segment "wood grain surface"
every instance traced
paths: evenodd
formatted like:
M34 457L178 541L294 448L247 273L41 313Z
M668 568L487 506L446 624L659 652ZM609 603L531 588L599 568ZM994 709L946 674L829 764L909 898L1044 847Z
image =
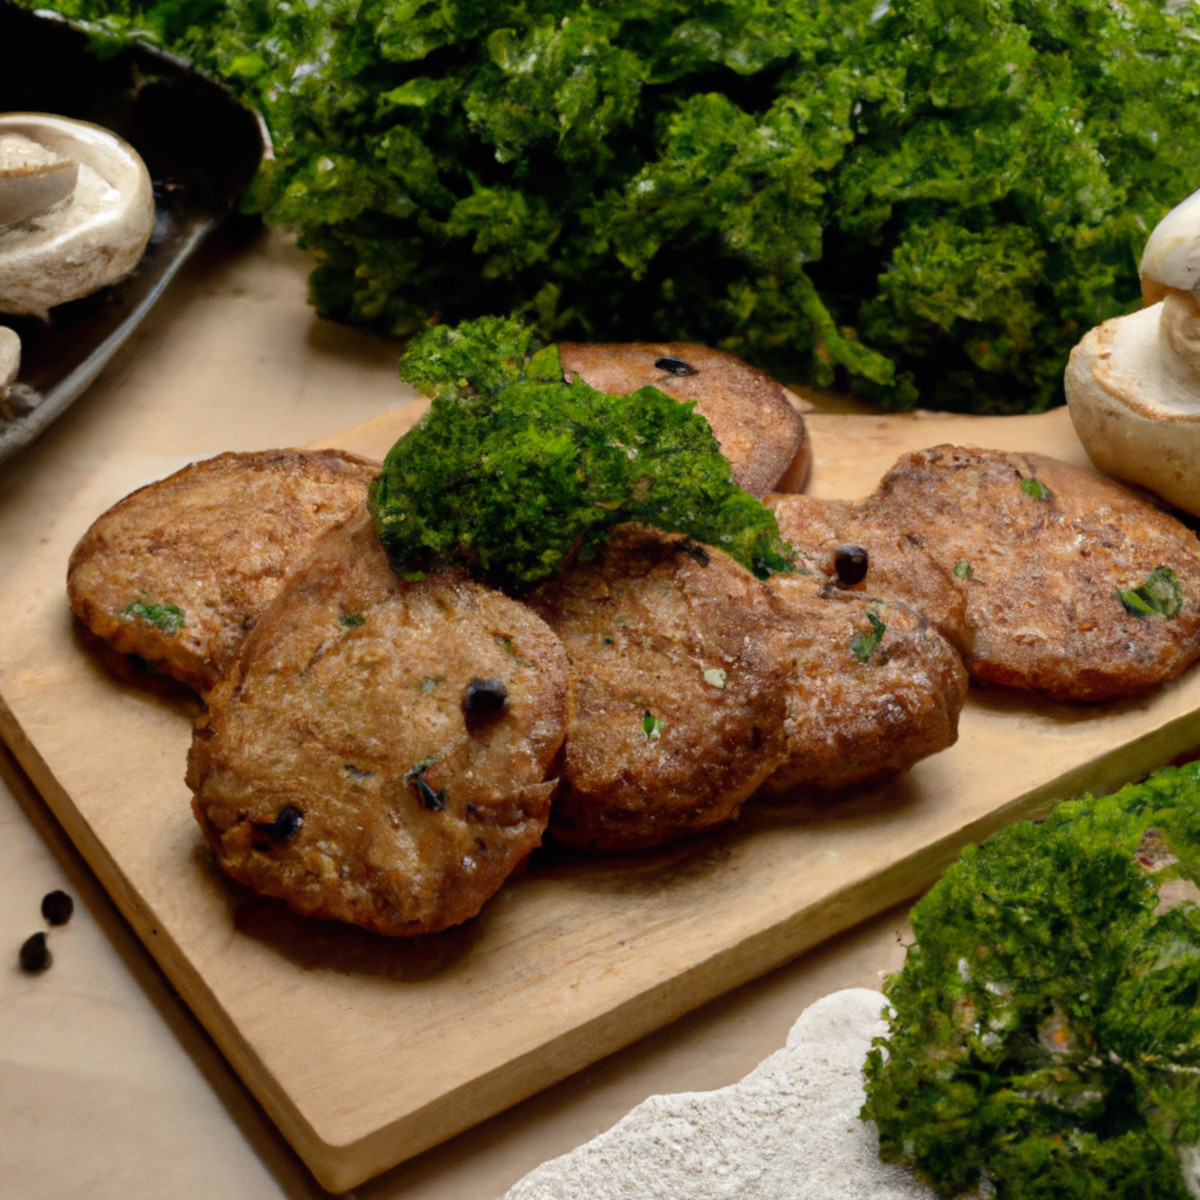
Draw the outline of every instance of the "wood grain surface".
M42 539L0 578L0 732L167 975L324 1187L349 1188L928 886L963 845L1069 794L1115 787L1200 742L1200 675L1195 670L1146 699L1099 707L1051 705L1000 692L974 693L963 715L959 742L887 788L856 793L835 806L752 805L736 828L657 854L594 859L548 855L507 887L469 925L424 939L395 941L296 917L224 880L215 872L193 819L182 775L196 701L100 653L74 623L63 595L67 556L90 520L122 494L175 466L122 459L62 504ZM1085 463L1064 411L1033 417L991 418L810 414L815 467L809 491L831 497L863 496L901 451L946 440L1049 453ZM323 443L380 456L423 408L413 402Z

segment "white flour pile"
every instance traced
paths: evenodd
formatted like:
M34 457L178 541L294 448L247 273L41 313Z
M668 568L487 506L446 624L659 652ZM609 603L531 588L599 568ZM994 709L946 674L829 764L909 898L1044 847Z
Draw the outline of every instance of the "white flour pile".
M529 1173L506 1194L504 1200L768 1200L802 1196L806 1200L933 1200L935 1193L906 1169L879 1161L876 1128L857 1117L864 1098L861 1069L873 1037L886 1032L879 1015L886 1001L879 992L852 988L824 998L806 1009L791 1030L785 1048L770 1056L738 1083L715 1091L649 1097L606 1133Z

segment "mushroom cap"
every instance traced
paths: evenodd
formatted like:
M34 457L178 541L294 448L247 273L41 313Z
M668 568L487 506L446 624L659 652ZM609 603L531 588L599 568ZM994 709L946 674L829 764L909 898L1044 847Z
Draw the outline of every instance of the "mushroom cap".
M1196 339L1200 324L1200 307L1191 297L1178 293L1145 309L1107 321L1090 331L1070 353L1064 381L1070 415L1078 437L1095 466L1104 473L1148 489L1179 508L1200 516L1200 346L1195 346L1195 375L1179 369L1187 360L1185 343Z
M93 124L41 113L0 113L0 135L15 134L39 145L58 158L79 164L79 180L74 192L49 211L0 230L0 312L48 318L51 307L85 296L128 275L140 260L155 226L156 212L150 175L142 159L128 143L111 132Z
M1200 189L1169 211L1152 232L1144 248L1139 270L1145 304L1152 304L1162 299L1170 288L1200 297Z

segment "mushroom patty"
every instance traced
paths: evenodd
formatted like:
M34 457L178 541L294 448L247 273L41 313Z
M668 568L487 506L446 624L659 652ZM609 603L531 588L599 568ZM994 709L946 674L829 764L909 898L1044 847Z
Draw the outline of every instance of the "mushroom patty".
M554 799L550 831L565 844L597 850L622 850L654 846L732 821L744 801L786 756L785 734L787 664L775 661L763 646L778 619L765 585L719 550L642 526L618 526L602 556L543 585L528 599L563 639L570 662L566 741L560 789Z
M767 647L782 660L796 662L787 684L787 760L766 780L762 793L782 798L802 798L814 790L825 791L876 781L905 771L921 759L950 746L957 740L959 717L967 695L968 677L958 653L921 613L901 602L858 595L830 598L803 575L779 575L768 582L785 619Z
M823 595L831 599L859 600L880 597L902 602L921 613L955 648L966 645L965 597L962 582L903 534L886 524L871 522L856 504L795 494L774 494L763 501L776 516L781 536L792 546L799 570L814 572Z
M1039 691L1060 700L1102 701L1141 693L1176 676L1200 655L1200 542L1177 518L1109 479L1045 456L942 445L902 456L862 508L868 521L889 527L921 547L965 582L968 639L963 658L973 680Z
M966 641L965 605L961 584L926 553L892 528L869 521L854 503L796 495L773 495L765 499L796 554L797 573L773 575L767 583L784 617L771 647L778 658L796 660L788 686L788 758L763 787L764 794L787 798L866 783L905 771L918 761L955 743L968 680L956 647Z
M68 566L68 595L75 614L93 631L120 652L138 655L160 670L205 694L232 660L246 634L321 533L350 517L364 502L368 482L378 473L380 464L339 451L279 450L249 453L228 453L191 465L162 480L135 491L99 517L75 547Z
M561 642L528 607L457 574L431 575L418 582L401 581L392 570L366 512L326 535L253 631L229 671L209 696L208 713L197 722L187 768L194 810L221 867L235 878L309 916L340 919L385 935L435 932L473 917L542 838L554 785L546 776L562 743L567 664Z
M708 421L739 487L758 498L773 490L792 491L804 486L811 461L804 420L779 384L762 371L726 352L698 344L672 342L602 344L562 343L559 347L561 365L567 378L578 376L599 392L624 395L650 385L677 400L694 403L696 411Z

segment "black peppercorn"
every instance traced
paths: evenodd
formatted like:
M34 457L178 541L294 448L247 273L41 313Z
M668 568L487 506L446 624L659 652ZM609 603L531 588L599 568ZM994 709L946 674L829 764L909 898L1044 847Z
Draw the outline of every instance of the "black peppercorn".
M698 370L686 361L673 357L666 356L655 360L654 367L675 376L683 377L697 374Z
M50 966L52 958L44 932L38 932L26 939L19 950L19 960L21 969L29 973L41 972Z
M72 896L61 890L55 890L44 896L41 905L41 912L46 921L53 926L60 926L66 924L73 914L74 906Z
M868 552L863 547L851 544L843 544L836 547L834 559L835 568L839 581L846 585L854 585L863 581L867 574L869 562Z
M287 805L280 809L273 821L253 821L253 828L256 833L262 834L276 843L285 843L293 839L299 832L304 822L303 810L291 805ZM256 841L253 844L255 849L264 850L270 849L270 842Z
M507 688L502 679L493 677L486 679L475 678L470 681L463 696L462 708L468 727L485 721L501 712L507 703Z

